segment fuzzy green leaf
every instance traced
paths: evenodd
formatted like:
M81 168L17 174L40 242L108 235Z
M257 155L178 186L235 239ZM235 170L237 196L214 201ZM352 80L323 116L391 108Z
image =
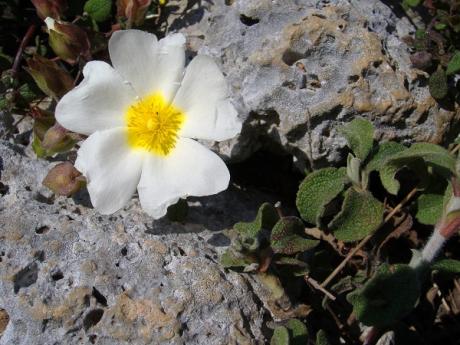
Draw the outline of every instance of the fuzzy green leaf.
M221 256L220 258L220 262L225 268L238 267L245 267L252 264L258 262L253 258L248 256L244 256L236 253L231 249L227 249Z
M291 345L304 345L308 343L308 331L306 326L304 323L297 319L291 319L284 325L288 328L290 335Z
M445 72L441 69L439 69L430 76L429 81L429 90L432 97L438 100L442 99L447 96L448 90L447 77Z
M342 209L331 222L329 226L333 231L336 238L345 242L350 242L360 240L377 229L380 225L383 217L384 207L382 203L376 199L367 191L360 192L353 188L350 188L346 191L342 208Z
M325 331L321 329L317 332L316 339L316 345L330 345L331 343L329 340L327 335Z
M437 271L442 274L448 276L457 275L455 274L460 274L460 262L459 260L449 259L443 259L438 261L431 265L431 269L434 271Z
M327 205L343 190L347 182L346 169L344 168L337 169L332 167L330 168L326 168L315 171L308 175L301 184L297 195L296 204L300 214L303 219L308 222L319 226L321 218Z
M310 249L318 244L320 241L305 238L300 235L304 233L305 228L302 221L296 217L284 217L277 222L272 231L271 238L271 247L275 253L290 255Z
M399 143L389 141L391 142L385 142L379 145L375 153L369 162L366 166L365 170L368 172L375 171L379 171L390 158L394 155L405 150L406 148L405 146Z
M408 265L398 265L391 267L388 265L382 265L373 277L367 282L363 288L358 289L347 295L347 299L353 306L353 312L359 321L368 326L375 326L381 328L386 327L399 320L412 311L420 295L420 287L416 271Z
M369 121L361 118L357 118L341 128L340 131L347 141L350 148L356 156L358 158L362 161L364 161L372 148L373 144L374 129L372 123Z
M435 225L437 221L441 218L443 211L443 206L444 196L439 194L422 194L417 200L417 212L416 217L419 222L423 224L430 225Z
M432 166L443 175L447 177L453 172L455 172L455 158L445 149L438 145L427 143L416 143L406 150L396 153L386 160L385 164L380 170L380 177L383 185L390 194L397 195L400 186L399 183L395 178L396 173L404 166L412 166L416 172L420 174L423 170L420 164L420 160L423 160L427 165Z
M234 229L238 232L243 244L258 243L258 238L259 232L263 229L270 231L277 222L279 218L278 214L274 206L269 203L265 203L260 206L256 217L253 222L239 222L234 225ZM248 249L257 249L249 245Z
M403 4L410 7L415 7L419 5L421 1L422 0L403 0Z
M111 12L112 5L112 1L110 0L89 0L85 3L84 7L84 11L90 15L96 22L103 22L109 19Z
M449 62L447 67L446 74L449 75L455 74L460 72L460 51L456 51Z
M290 345L290 341L288 329L283 326L279 326L275 328L273 335L270 341L270 345Z

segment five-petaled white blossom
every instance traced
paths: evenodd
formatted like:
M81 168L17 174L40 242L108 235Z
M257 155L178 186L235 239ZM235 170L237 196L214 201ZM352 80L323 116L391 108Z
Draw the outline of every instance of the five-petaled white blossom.
M200 196L215 194L227 188L230 178L228 168L217 155L193 139L200 139L220 141L232 138L241 131L241 125L235 109L228 98L228 89L223 75L214 61L209 56L197 55L185 69L185 37L181 34L172 34L158 41L153 34L136 30L125 30L114 33L109 42L109 52L113 66L101 61L89 61L83 69L84 80L61 99L56 108L56 120L69 130L89 136L80 147L75 165L87 179L89 192L93 206L102 214L110 214L122 208L130 199L137 188L141 205L146 212L156 219L166 214L168 206L189 195Z

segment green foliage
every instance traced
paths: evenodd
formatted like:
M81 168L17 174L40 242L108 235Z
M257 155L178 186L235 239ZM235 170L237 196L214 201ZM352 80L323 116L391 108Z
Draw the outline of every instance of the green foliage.
M407 6L412 7L418 6L421 2L423 0L403 0L403 5Z
M103 22L109 19L110 17L112 4L112 0L87 0L84 6L84 11L90 15L96 22Z
M442 215L443 211L443 206L444 196L439 194L422 194L417 200L417 210L416 217L419 222L423 224L431 225L435 225Z
M277 326L274 331L273 335L270 341L270 345L290 345L289 332L287 328L283 326Z
M429 89L432 96L434 98L438 100L445 98L447 96L448 90L447 76L443 69L439 69L431 75L429 79Z
M316 339L316 345L330 345L331 343L329 340L327 335L325 331L321 329L317 332Z
M275 253L280 254L292 255L312 248L317 245L319 241L305 238L300 235L304 233L305 228L302 221L296 217L285 217L280 219L273 228L271 235L271 247Z
M358 158L362 161L366 159L373 146L374 129L371 122L367 120L361 118L357 118L352 121L340 129L342 135L347 139L348 145L356 156Z
M453 276L459 274L460 274L460 262L459 260L449 259L443 259L438 261L437 261L431 265L431 269L432 271L436 271L445 276Z
M345 242L350 242L362 239L363 238L377 229L380 225L382 221L384 209L383 204L376 199L367 191L358 191L354 188L349 188L345 194L345 196L342 209L331 222L329 226L334 232L336 238Z
M262 229L271 230L278 220L279 218L278 214L274 206L268 203L265 203L260 206L256 218L253 222L240 222L234 225L234 229L238 232L241 239L241 242L246 249L252 250L256 250L259 245L258 238L259 234Z
M307 344L308 340L308 331L306 326L304 323L297 319L291 319L284 325L288 328L290 337L290 345L303 345Z
M379 144L377 148L375 153L373 154L371 159L366 166L366 171L368 172L375 171L379 171L392 156L396 154L405 150L406 148L405 146L399 143L395 142L386 142Z
M454 55L452 57L447 66L446 74L448 75L452 75L460 72L460 51L456 51Z
M341 193L347 183L346 170L345 168L325 168L316 171L308 175L301 184L297 195L296 204L302 218L306 221L313 224L320 225L320 220L323 215L326 206Z
M226 268L245 267L253 264L258 262L256 261L254 257L248 256L244 256L240 254L235 252L231 247L230 249L228 249L221 255L220 259L220 263Z
M402 168L406 166L415 167L414 171L417 171L419 175L424 169L419 162L422 160L429 166L434 168L440 173L446 177L455 172L455 158L445 149L437 145L428 143L417 143L408 148L389 156L380 171L380 177L383 185L390 194L397 195L400 186L399 183L395 178L396 173Z
M410 312L416 304L420 294L420 286L416 271L408 265L400 265L390 266L385 264L381 266L372 278L363 287L348 294L347 299L353 306L353 312L359 321L368 326L375 326L381 328L386 327L399 320Z

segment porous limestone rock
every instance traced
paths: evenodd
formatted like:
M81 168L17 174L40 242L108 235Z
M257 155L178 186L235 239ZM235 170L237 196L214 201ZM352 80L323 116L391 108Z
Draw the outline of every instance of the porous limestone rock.
M191 201L191 210L186 224L172 223L167 220L154 221L141 211L137 197L133 199L125 209L111 216L102 216L89 206L87 197L83 194L71 199L54 196L40 183L53 163L27 156L23 146L0 141L0 345L87 344L113 345L118 344L262 344L265 338L261 331L265 311L245 277L237 273L225 270L217 263L219 250L230 243L220 230L226 229L239 219L247 220L255 214L257 205L262 201L256 196L251 198L234 188L215 196Z
M223 154L234 160L244 159L260 147L264 147L292 154L302 170L313 162L317 166L338 162L343 159L344 139L338 135L337 127L357 116L369 118L377 128L377 140L393 139L403 142L424 141L439 143L458 131L459 107L453 104L449 109L440 107L428 92L426 72L411 68L409 48L401 39L416 30L403 13L396 13L380 0L226 0L200 1L190 8L184 5L192 2L170 0L169 4L181 16L170 18L170 30L180 30L187 34L190 51L212 55L221 66L230 83L233 100L245 122L241 136L231 141L213 145Z

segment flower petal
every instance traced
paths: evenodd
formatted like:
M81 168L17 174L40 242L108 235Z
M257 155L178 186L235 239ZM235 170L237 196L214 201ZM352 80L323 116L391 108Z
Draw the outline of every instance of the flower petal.
M187 117L179 136L185 137L220 141L232 138L241 131L241 123L237 116L237 112L231 103L228 98L228 89L223 75L216 64L209 56L199 55L192 60L187 69L182 84L177 93L173 103L185 112Z
M165 215L168 207L176 202L181 197L185 197L190 195L197 196L212 195L224 190L228 187L230 177L228 169L223 161L214 153L195 141L187 138L182 138L178 140L176 148L168 156L164 157L149 155L145 160L142 169L141 179L138 188L139 196L141 204L144 210L156 219Z
M110 214L115 212L124 206L132 196L135 191L140 178L143 158L142 154L131 149L127 144L127 138L125 129L121 128L115 128L107 130L95 132L85 140L78 152L78 156L75 166L87 179L88 183L87 187L89 192L92 204L101 214Z
M183 76L185 60L185 37L181 34L172 34L158 41L156 37L152 34L137 30L124 30L115 32L109 41L109 51L113 66L125 79L131 83L136 91L138 96L142 97L155 92L161 91L168 100L172 99L176 91Z
M83 70L84 79L80 84L65 95L59 102L56 108L55 115L58 122L64 127L72 131L83 134L88 135L98 130L102 130L117 127L123 125L125 108L134 100L135 95L131 87L123 83L121 76L107 63L100 61L91 61L86 64Z

